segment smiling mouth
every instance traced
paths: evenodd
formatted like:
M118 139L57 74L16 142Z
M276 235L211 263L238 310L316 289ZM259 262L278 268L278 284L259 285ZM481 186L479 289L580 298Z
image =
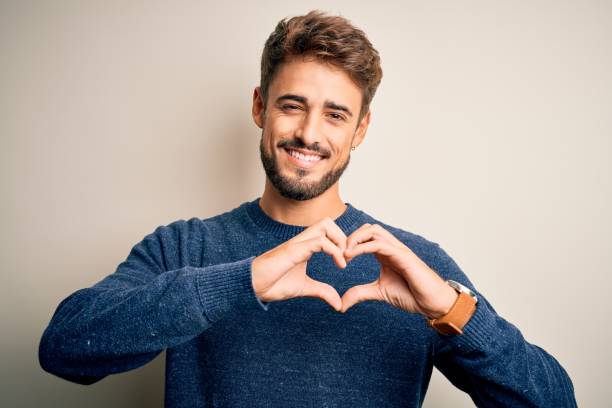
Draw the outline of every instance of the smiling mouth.
M305 152L300 150L289 148L284 148L284 149L288 156L290 161L300 167L305 168L310 168L315 166L316 164L325 159L325 157L319 154L310 152Z

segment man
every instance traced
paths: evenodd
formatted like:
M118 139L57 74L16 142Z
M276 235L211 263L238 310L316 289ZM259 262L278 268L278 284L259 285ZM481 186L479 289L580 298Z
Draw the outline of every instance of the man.
M572 382L557 361L542 349L525 341L519 330L500 316L442 248L422 237L382 223L339 198L339 179L349 162L350 154L364 139L370 120L369 106L382 76L378 54L362 32L342 18L311 11L307 15L281 21L268 39L263 52L261 84L254 90L252 117L262 131L260 154L267 176L263 196L212 218L181 220L158 228L136 245L115 272L93 286L75 292L60 303L40 342L39 359L44 369L70 381L89 385L109 375L142 366L166 349L167 359L165 400L168 407L225 406L325 406L378 407L421 406L434 365L455 385L469 394L477 406L498 407L511 406L576 407Z

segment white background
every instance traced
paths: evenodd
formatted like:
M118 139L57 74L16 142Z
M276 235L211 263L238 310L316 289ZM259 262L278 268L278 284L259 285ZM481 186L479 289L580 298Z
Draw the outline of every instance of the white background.
M164 354L146 367L109 377L89 387L72 384L41 371L37 358L38 341L58 303L75 290L91 285L114 271L133 245L158 226L183 218L212 216L261 195L264 177L258 154L259 131L250 117L252 90L259 82L259 61L264 42L279 20L317 8L347 17L366 32L381 55L384 77L372 105L372 122L365 141L354 153L341 184L342 199L382 220L437 242L451 255L502 316L519 327L527 340L544 348L559 360L572 377L580 407L603 407L610 401L610 335L611 245L612 13L610 1L439 1L311 2L97 1L1 1L0 6L0 168L2 199L0 203L1 323L0 406L162 407ZM425 407L472 407L472 401L436 371L426 398Z

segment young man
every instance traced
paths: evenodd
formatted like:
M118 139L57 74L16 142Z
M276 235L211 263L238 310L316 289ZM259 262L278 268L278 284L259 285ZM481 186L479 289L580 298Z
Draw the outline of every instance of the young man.
M225 406L322 406L379 407L421 406L434 364L454 385L468 393L478 406L499 406L576 407L571 380L555 359L540 348L525 341L519 330L500 316L440 246L419 236L380 222L340 199L338 180L349 162L350 152L363 141L370 119L369 105L382 76L379 56L364 34L342 18L313 12L279 23L267 41L263 52L261 84L253 93L253 120L262 130L260 153L267 176L263 196L212 218L182 220L160 227L137 244L113 274L91 287L77 291L61 302L41 340L39 358L43 369L76 383L91 384L109 375L145 365L162 351L167 350L166 407Z

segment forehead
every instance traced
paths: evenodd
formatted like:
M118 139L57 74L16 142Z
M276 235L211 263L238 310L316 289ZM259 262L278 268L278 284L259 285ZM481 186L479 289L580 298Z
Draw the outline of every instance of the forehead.
M289 60L280 66L270 86L269 93L269 100L274 100L276 96L288 93L304 96L310 104L323 104L327 99L337 103L350 106L355 113L361 104L361 90L344 71L339 68L311 59L305 59L300 57Z

